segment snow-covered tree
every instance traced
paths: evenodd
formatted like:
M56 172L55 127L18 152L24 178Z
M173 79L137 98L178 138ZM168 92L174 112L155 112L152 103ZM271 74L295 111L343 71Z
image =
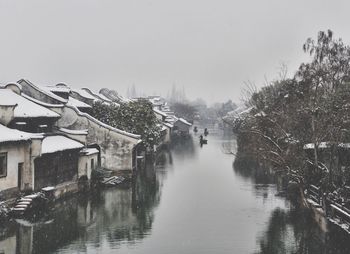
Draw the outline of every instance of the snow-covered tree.
M156 117L154 113L152 108L152 104L147 100L139 100L137 101L132 101L128 103L124 103L119 106L108 105L98 102L95 103L92 108L92 116L109 125L116 128L135 134L141 135L144 145L150 147L154 145L159 143L161 136L161 123Z

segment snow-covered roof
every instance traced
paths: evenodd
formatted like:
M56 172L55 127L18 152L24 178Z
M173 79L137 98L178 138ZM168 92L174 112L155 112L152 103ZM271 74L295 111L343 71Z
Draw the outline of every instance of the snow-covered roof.
M67 105L76 106L74 107L81 108L91 108L91 106L85 103L70 96L69 97L69 101L68 99Z
M72 91L76 92L76 93L85 98L93 100L97 100L97 98L93 96L89 93L86 91L82 89L72 89Z
M176 117L171 115L171 116L168 115L165 120L167 122L171 124L176 123L174 122L178 121L178 117L177 119Z
M24 93L22 93L21 96L35 103L48 108L60 108L64 107L64 104L53 104L41 101L34 98Z
M100 101L102 100L100 96L99 95L88 88L81 88L81 90L85 92L91 96L96 100Z
M167 117L167 114L159 110L154 108L153 111L158 114L162 116Z
M340 143L338 146L342 148L349 149L350 147L350 143Z
M162 100L158 95L157 97L149 98L147 99L154 105L155 105L159 106L164 104Z
M236 114L240 116L250 113L254 108L255 107L250 107L245 109L241 111L238 111L242 109L237 109L233 111L236 113L238 113Z
M102 99L109 102L112 102L112 100L111 100L104 95L100 93L97 95Z
M28 133L14 129L9 128L1 124L0 125L0 143L6 142L10 142L27 141L33 138L42 138L41 134Z
M60 128L59 131L69 134L76 135L86 135L88 134L88 130L87 129L81 130L73 130L64 128Z
M328 142L322 142L318 144L318 148L321 149L329 148L330 147L330 143ZM303 149L314 149L315 145L314 147L314 143L307 143L309 144L305 144L303 147Z
M257 117L257 116L261 117L265 117L266 115L267 114L263 111L261 111L257 113L253 116Z
M68 93L70 92L70 88L62 86L57 86L58 85L54 86L43 86L42 88L48 91L55 92Z
M173 128L174 126L172 124L164 122L163 125L169 127L169 128Z
M187 121L186 120L182 118L178 118L178 120L185 124L189 126L192 126L192 124Z
M15 93L11 90L7 89L0 89L0 102L6 104L11 104L16 103L17 105L14 110L14 117L21 118L27 118L44 117L57 118L61 116L55 112L37 104Z
M45 89L45 87L36 85L29 81L30 80L24 79L22 79L17 82L17 83L21 84L23 82L30 86L36 90L39 91L47 96L52 98L60 102L65 104L67 101L67 100L55 94L48 89Z
M94 148L85 148L81 150L81 153L84 153L86 155L91 155L99 153L98 149Z
M84 147L84 145L76 141L66 137L64 136L57 135L53 136L48 136L43 139L42 144L42 154L54 153L56 152L74 149L79 149Z

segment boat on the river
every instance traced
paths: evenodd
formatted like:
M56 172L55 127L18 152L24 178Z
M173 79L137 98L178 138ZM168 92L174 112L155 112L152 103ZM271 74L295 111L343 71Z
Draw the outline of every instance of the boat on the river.
M204 139L202 134L201 136L200 134L200 143L201 147L203 144L207 144L207 139Z

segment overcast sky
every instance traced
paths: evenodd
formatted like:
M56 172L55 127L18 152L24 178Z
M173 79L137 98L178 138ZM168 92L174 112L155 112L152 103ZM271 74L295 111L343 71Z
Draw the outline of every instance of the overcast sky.
M269 81L276 77L281 62L287 63L290 74L295 72L300 62L307 59L302 51L302 45L308 36L315 37L319 30L333 29L336 37L342 37L346 43L350 43L350 1L295 0L146 0L36 0L0 0L0 82L15 81L23 77L39 84L49 85L62 82L75 87L88 87L98 90L102 87L113 88L125 95L128 86L135 84L137 89L150 94L155 92L165 96L174 83L180 88L184 85L188 98L202 97L210 102L232 99L238 101L244 81L250 80L260 86L264 83L265 75Z

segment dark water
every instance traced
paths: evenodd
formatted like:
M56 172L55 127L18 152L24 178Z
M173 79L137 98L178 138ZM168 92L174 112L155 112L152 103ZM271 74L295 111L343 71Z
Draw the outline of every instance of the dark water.
M197 139L176 146L170 151L165 151L158 156L156 166L150 165L139 173L134 184L127 189L110 189L96 192L93 196L78 196L59 203L50 215L38 222L32 223L25 221L13 221L0 226L0 253L215 253L350 253L339 248L338 240L329 240L307 216L300 212L293 210L285 199L276 196L276 187L271 182L271 178L251 168L233 168L233 155L228 153L235 152L235 140L209 136L209 144L200 148Z

